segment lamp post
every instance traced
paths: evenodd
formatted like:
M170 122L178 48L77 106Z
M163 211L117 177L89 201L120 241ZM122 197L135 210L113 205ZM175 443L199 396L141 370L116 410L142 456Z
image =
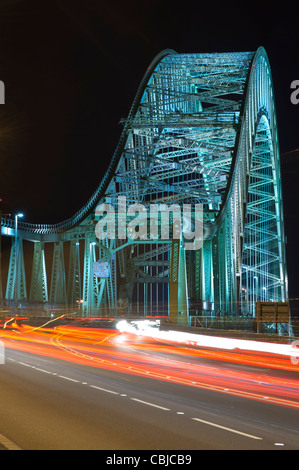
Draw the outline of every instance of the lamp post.
M19 213L15 215L15 276L14 289L14 293L15 301L17 301L17 280L18 258L18 251L17 238L18 222L18 218L22 218L23 217L23 213Z
M2 231L1 233L2 227L2 217L7 216L11 216L11 214L4 214L3 215L2 210L0 210L0 298L3 299L3 295L2 276ZM0 199L0 202L2 202L2 199Z

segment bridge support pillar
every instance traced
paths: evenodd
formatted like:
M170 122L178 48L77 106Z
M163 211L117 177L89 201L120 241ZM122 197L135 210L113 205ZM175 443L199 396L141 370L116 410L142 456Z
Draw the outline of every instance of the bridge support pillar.
M63 242L55 242L54 246L51 281L50 296L50 301L57 303L66 303L66 291L65 268L63 246Z
M173 239L172 242L170 269L169 298L169 321L173 323L184 325L188 325L188 318L189 314L188 303L187 285L186 264L186 254L182 240L178 239Z
M26 280L25 273L24 261L23 250L23 243L21 238L17 239L18 240L12 239L12 245L10 254L10 258L8 275L6 293L6 300L26 300L27 298Z
M44 242L35 242L34 245L33 266L32 267L31 283L29 300L33 301L48 302L48 296L47 279L45 259Z
M71 305L75 305L80 302L82 298L81 285L81 279L80 256L80 248L79 241L76 239L71 240L70 248L69 267L68 278L67 293L68 303Z

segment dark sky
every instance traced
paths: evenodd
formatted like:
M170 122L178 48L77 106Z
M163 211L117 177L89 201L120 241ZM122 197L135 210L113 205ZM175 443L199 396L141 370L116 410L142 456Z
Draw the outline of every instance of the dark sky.
M286 153L299 148L299 105L293 105L290 100L290 83L299 78L299 57L298 12L289 4L284 7L281 2L210 2L192 1L178 2L158 0L137 1L65 0L0 0L0 78L6 86L6 104L0 106L0 196L4 199L2 210L12 212L23 210L27 222L53 223L73 215L86 201L98 185L117 144L121 131L120 119L127 115L140 81L149 63L163 49L170 48L180 52L254 51L261 45L265 47L271 64L276 102L282 160L282 173L285 189L286 221L289 233L298 221L299 188L297 192L298 158ZM295 235L288 234L292 244Z

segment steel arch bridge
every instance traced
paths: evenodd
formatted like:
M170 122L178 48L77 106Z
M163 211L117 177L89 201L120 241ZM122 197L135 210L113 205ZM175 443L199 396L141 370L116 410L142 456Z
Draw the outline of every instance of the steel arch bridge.
M264 47L254 52L224 53L177 53L172 50L163 50L150 64L141 82L127 119L122 119L123 128L119 142L106 172L94 194L74 216L56 225L35 225L18 221L17 229L14 220L3 217L1 221L1 233L12 237L12 243L5 298L81 305L86 316L102 311L148 314L169 314L170 320L185 319L193 309L204 309L230 314L255 315L255 301L286 301L288 297L278 135L270 65ZM184 204L202 208L203 237L199 247L186 249L186 232L183 228L184 220L176 225L178 236L160 237L164 224L161 213L155 219L155 237L148 237L148 215L133 229L134 237L123 231L122 221L126 224L132 207L140 215L143 209L158 205L169 208L173 204L179 208ZM96 230L105 213L97 209L102 204L113 209L119 236L100 238ZM33 242L33 257L29 293L26 282L23 243ZM94 276L94 263L100 260L109 271L99 277ZM48 266L46 252L51 246L52 266ZM195 221L191 216L189 222L193 228ZM178 222L172 212L172 223Z

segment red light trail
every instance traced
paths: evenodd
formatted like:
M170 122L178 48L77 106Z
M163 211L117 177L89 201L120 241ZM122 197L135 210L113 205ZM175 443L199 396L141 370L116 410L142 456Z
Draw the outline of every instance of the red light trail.
M174 341L145 336L131 332L122 332L116 329L93 328L76 326L34 327L24 325L20 326L12 321L6 324L0 335L6 350L13 349L38 355L51 357L79 364L127 374L132 374L153 379L209 390L299 409L299 365L286 355L237 349L225 349L178 343ZM232 364L240 366L236 368Z

